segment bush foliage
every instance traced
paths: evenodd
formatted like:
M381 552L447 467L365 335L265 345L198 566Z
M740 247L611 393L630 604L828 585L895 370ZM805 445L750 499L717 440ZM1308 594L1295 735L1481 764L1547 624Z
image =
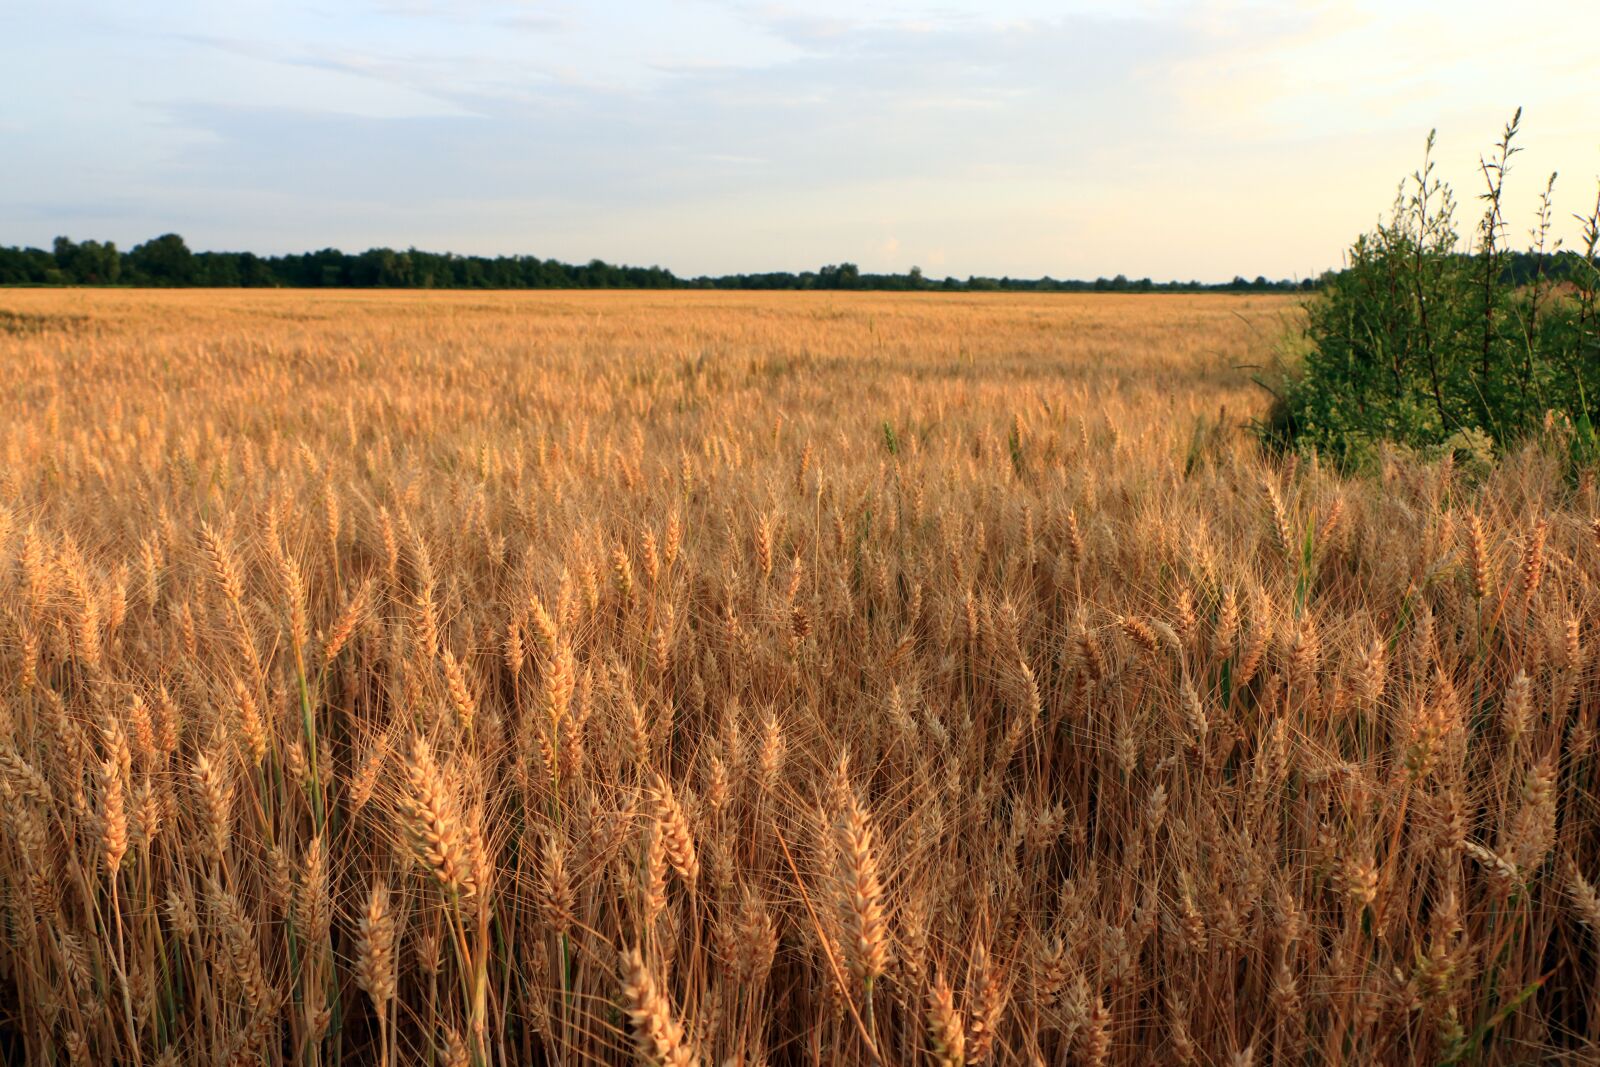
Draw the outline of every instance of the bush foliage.
M1426 449L1481 443L1487 437L1502 445L1546 424L1551 412L1570 420L1575 442L1593 457L1593 426L1600 383L1600 316L1597 312L1600 201L1582 222L1582 252L1564 251L1552 237L1554 174L1544 188L1528 253L1509 250L1503 209L1505 182L1516 147L1520 110L1493 151L1481 161L1483 215L1467 239L1458 231L1456 195L1434 172L1432 133L1422 167L1400 184L1389 220L1354 242L1345 269L1329 280L1309 303L1302 372L1286 389L1271 431L1345 462L1361 462L1382 439Z

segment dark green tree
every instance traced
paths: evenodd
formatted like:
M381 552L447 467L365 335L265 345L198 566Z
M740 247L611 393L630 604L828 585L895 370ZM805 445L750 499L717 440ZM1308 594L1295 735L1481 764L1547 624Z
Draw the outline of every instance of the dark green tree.
M195 257L180 235L169 233L134 247L128 255L129 265L145 280L156 285L178 286L194 284L196 273Z
M120 275L121 260L114 243L89 240L80 244L63 235L54 239L53 254L56 265L67 283L97 285L114 283Z

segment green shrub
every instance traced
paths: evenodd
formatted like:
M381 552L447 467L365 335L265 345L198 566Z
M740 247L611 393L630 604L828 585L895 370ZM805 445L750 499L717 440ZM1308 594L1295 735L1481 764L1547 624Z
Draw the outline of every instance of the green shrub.
M1583 252L1564 252L1552 238L1554 174L1545 187L1529 252L1512 252L1506 245L1503 192L1520 119L1520 109L1491 155L1483 160L1483 217L1465 244L1456 226L1457 203L1450 187L1434 176L1432 133L1422 167L1400 185L1389 221L1355 240L1343 270L1329 279L1309 304L1299 371L1286 385L1263 431L1275 440L1311 447L1342 463L1361 463L1386 439L1426 450L1440 450L1466 439L1504 444L1545 425L1549 411L1571 420L1576 440L1589 448L1600 389L1600 274L1595 257L1600 238L1600 201L1583 222Z

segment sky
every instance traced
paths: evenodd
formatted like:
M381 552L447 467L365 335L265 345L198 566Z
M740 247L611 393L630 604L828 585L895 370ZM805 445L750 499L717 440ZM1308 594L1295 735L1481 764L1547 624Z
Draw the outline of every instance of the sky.
M381 246L663 265L681 274L807 269L847 260L866 270L1025 277L1300 278L1339 264L1342 249L1387 210L1399 179L1419 164L1428 129L1438 128L1437 164L1471 214L1482 183L1477 164L1517 106L1524 106L1523 145L1509 182L1512 238L1524 239L1546 178L1557 169L1558 235L1575 240L1573 213L1593 208L1600 171L1600 79L1590 53L1600 31L1598 0L1328 0L926 0L922 2L707 0L0 0L0 244L47 245L58 234L130 244L173 230L198 249L280 252Z

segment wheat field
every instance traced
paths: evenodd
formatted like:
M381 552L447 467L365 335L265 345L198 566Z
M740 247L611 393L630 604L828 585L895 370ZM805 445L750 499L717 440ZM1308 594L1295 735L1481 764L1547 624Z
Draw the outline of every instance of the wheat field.
M981 1065L1595 1063L1600 1051L1600 822L1595 785L1600 546L1594 480L1566 475L1559 430L1485 471L1393 455L1361 478L1261 451L1241 425L1266 407L1252 376L1299 314L1287 298L679 293L456 294L5 291L0 305L0 1058L15 1064L798 1064Z

